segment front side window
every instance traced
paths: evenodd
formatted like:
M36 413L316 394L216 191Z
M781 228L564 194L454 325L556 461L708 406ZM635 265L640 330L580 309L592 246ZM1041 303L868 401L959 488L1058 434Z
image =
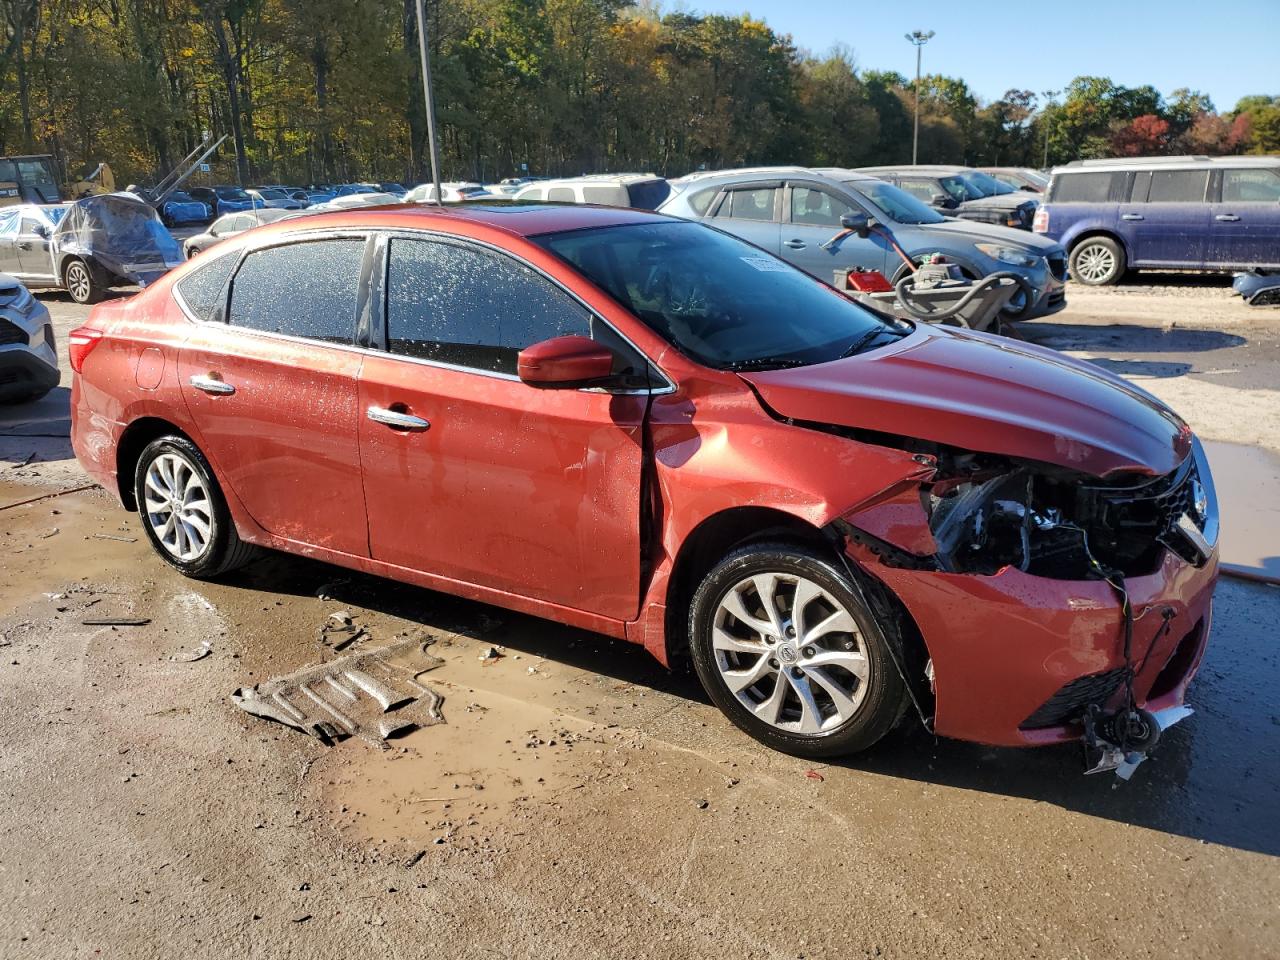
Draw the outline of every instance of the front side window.
M1152 172L1147 203L1165 202L1196 203L1204 202L1207 183L1209 174L1207 170L1157 170Z
M390 353L493 373L516 375L518 351L539 342L563 335L593 336L593 318L589 311L535 271L509 257L468 245L424 240L393 238L390 244L386 292L387 341Z
M902 336L903 332L802 271L729 234L692 222L648 223L570 231L538 238L538 242L574 267L679 350L703 364L722 369L770 369L826 362L858 353Z
M217 308L222 302L222 296L237 259L236 252L231 252L206 261L202 259L199 265L188 272L174 287L190 313L199 319L207 321L213 319Z
M795 224L840 228L840 217L853 213L852 207L823 191L801 186L793 186L791 192L791 221Z
M1222 172L1222 202L1230 203L1247 202L1276 203L1280 201L1280 174L1274 171L1265 169L1229 169Z
M354 338L357 292L365 243L363 239L333 239L302 242L259 250L248 254L233 281L228 321L235 326L340 344L351 344Z
M763 221L770 221L774 219L776 188L764 188L744 189L730 191L720 207L716 216L740 219Z

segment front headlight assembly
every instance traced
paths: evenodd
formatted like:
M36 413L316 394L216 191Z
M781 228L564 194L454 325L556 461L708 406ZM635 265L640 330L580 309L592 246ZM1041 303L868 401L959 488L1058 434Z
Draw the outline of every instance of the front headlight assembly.
M1036 265L1039 258L1029 252L1012 247L995 243L978 243L974 246L984 254L1002 263L1028 268Z

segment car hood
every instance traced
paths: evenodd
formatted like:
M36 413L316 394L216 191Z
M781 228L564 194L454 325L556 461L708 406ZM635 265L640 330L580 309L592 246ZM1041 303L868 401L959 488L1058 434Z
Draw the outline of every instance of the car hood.
M1012 193L989 196L962 202L959 208L968 210L977 209L1012 210L1017 209L1025 204L1038 205L1038 201L1026 193Z
M924 229L941 232L950 237L962 239L972 242L996 242L1033 251L1043 256L1064 253L1061 244L1042 235L1019 229L993 224L984 224L973 221L950 218L943 223L919 225Z
M985 334L919 325L914 332L896 344L849 358L806 367L740 374L774 413L788 419L853 428L931 441L970 451L991 453L1048 463L1100 477L1120 471L1162 476L1176 468L1190 451L1190 430L1175 414L1149 394L1087 362L1075 360L1054 351Z

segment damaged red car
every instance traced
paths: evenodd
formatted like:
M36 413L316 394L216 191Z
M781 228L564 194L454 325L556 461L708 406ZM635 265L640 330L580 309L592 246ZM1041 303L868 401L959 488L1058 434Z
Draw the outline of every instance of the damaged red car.
M545 617L641 644L664 663L690 658L711 699L742 729L772 747L811 757L866 749L909 714L944 736L1016 747L1084 737L1113 753L1140 753L1180 707L1207 643L1217 566L1218 508L1202 448L1179 417L1146 393L1092 365L1003 338L882 318L763 250L704 225L607 207L510 206L382 208L295 219L233 237L131 298L100 305L72 336L74 450L87 471L138 515L158 555L187 576L212 578L246 563L263 547L294 553Z

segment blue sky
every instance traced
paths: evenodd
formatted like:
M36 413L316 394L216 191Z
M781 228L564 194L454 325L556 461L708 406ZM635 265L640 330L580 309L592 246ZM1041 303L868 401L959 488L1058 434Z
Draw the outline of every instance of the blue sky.
M1208 93L1220 110L1232 108L1242 95L1280 92L1280 0L1236 0L1215 3L1187 0L1112 0L1100 4L1084 2L969 4L962 0L860 3L843 0L689 0L664 6L706 13L749 13L768 22L777 32L790 33L798 45L820 55L837 42L851 47L862 69L895 69L907 76L915 72L914 50L902 35L916 29L933 29L937 34L924 49L924 71L962 77L981 98L992 101L1011 87L1041 91L1061 88L1077 74L1104 75L1127 87L1150 83L1166 95L1182 85Z

